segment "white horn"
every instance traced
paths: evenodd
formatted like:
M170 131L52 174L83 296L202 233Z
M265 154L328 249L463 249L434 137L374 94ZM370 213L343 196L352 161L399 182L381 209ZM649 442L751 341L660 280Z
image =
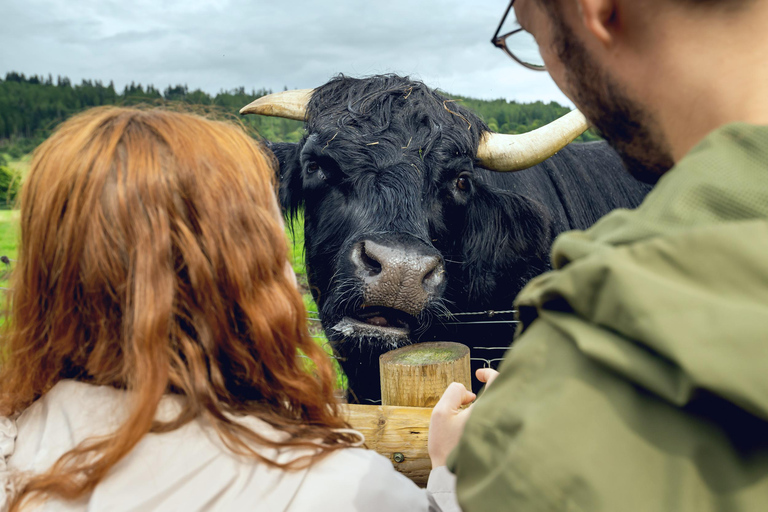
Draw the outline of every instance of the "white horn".
M254 114L279 117L303 121L305 120L306 111L308 103L315 89L298 89L266 95L252 102L240 110L240 115L250 114Z
M558 119L538 129L522 134L501 134L490 132L486 133L480 143L478 149L477 157L484 167L492 170L505 172L523 170L542 162L555 154L589 128L590 124L580 111L574 110Z

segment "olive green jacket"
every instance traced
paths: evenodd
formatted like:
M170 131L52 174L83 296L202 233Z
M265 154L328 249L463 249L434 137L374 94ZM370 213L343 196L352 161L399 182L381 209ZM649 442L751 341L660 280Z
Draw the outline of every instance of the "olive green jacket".
M553 246L553 270L532 281L518 297L522 333L500 367L501 375L476 404L463 437L448 463L458 478L458 498L465 512L506 510L521 511L768 511L768 128L735 123L713 132L662 179L639 208L612 212L587 231L562 234Z

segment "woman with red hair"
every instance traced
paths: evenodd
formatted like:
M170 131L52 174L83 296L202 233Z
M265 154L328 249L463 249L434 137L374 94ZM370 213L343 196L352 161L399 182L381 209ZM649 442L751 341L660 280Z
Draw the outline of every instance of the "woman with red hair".
M16 511L40 507L46 510L427 510L432 498L396 472L385 458L359 447L363 437L348 428L334 399L335 374L327 355L309 337L304 307L287 260L287 246L275 194L272 164L256 143L236 127L190 115L154 110L98 108L67 121L37 151L21 195L21 244L10 297L11 313L0 356L0 510Z

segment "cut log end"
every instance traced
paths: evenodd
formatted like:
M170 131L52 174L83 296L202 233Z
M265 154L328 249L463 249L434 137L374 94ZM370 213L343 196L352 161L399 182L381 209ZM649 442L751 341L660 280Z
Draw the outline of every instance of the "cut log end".
M470 355L469 348L461 344L450 342L431 342L411 345L384 354L380 357L382 405L421 407L431 407L436 404L446 387L452 382L459 382L471 389Z
M422 343L411 345L385 353L381 357L381 362L390 364L415 365L436 364L455 361L469 354L469 348L462 344L450 342L434 342L430 343Z

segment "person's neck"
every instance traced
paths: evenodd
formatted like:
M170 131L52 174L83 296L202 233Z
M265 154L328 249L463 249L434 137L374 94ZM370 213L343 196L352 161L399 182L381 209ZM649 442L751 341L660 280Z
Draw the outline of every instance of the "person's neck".
M677 30L665 40L664 50L658 52L653 82L646 90L649 105L669 146L674 160L678 161L711 132L719 127L732 122L742 122L768 126L768 6L766 2L754 2L751 7L738 14L728 14L708 26L701 20L680 20L674 25Z

